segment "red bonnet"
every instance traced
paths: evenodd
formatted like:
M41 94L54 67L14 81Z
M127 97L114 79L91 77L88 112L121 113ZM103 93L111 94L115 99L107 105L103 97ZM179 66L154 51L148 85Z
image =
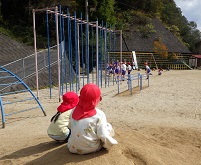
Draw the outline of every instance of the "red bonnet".
M78 95L74 92L68 92L64 94L62 98L63 100L63 101L59 107L58 106L57 110L62 113L69 110L73 108L77 105L79 99Z
M96 85L92 83L88 83L90 84L87 84L81 89L80 93L79 100L78 104L74 110L72 115L73 119L78 120L96 115L96 109L95 109L97 104L98 104L101 99L101 93L100 88Z

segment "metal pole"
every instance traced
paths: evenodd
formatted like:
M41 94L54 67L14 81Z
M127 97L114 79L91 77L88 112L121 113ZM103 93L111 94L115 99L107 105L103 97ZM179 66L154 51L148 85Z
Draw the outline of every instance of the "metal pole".
M59 37L58 22L58 9L57 5L55 10L56 18L56 32L57 46L57 57L58 71L58 91L59 103L61 101L60 94L61 91L60 86L60 58L59 43Z
M78 75L79 74L78 67L78 41L77 43L78 39L77 35L78 37L77 31L77 27L76 16L76 12L74 12L74 19L75 17L74 22L74 30L75 44L75 53L76 63L75 61L76 65L76 93L77 93L79 89L78 84L79 80Z
M85 66L86 70L87 78L87 83L89 83L89 28L88 17L87 15L86 22L87 20L86 27L86 68Z
M120 60L122 64L122 30L120 30Z
M92 33L91 31L92 35L92 38L91 36L92 40L92 44L91 48L93 49L91 49L92 59L91 57L92 61L92 83L94 83L94 33L93 28L91 25L91 29Z
M47 29L47 33L48 47L48 70L49 80L50 94L50 98L52 98L52 82L51 71L51 67L50 62L51 64L50 51L50 42L49 29L49 25L48 21L49 21L48 13L46 10L46 22L47 26L46 24Z
M36 83L37 97L39 100L39 96L38 81L38 66L37 62L38 64L37 59L37 54L36 39L36 35L35 20L35 10L34 9L32 10L33 14L33 24L34 38L34 43L35 57L35 62L36 76Z
M85 69L87 76L87 83L89 83L89 49L88 45L89 39L88 27L89 29L88 18L88 0L85 0L85 13L86 27L85 25L86 29L85 31L86 33L86 37L85 52L85 56L86 54L85 59Z
M2 128L5 128L5 114L3 104L3 102L0 95L0 104L2 117Z
M84 48L83 35L83 28L82 24L83 26L83 21L82 21L81 22L81 29L80 27L81 35L81 41L82 45L81 43L82 50L81 48L82 56L82 81L83 79L82 83L84 87L84 67L85 69L84 60ZM82 20L82 14L81 12L81 20Z
M104 57L105 69L105 88L107 85L107 74L108 74L109 77L109 73L107 73L107 67L107 63L109 66L109 62L107 60L107 29L106 30L105 28L104 33L104 48L105 52L104 50L104 55L105 59ZM106 29L107 28L107 24L106 25Z
M59 21L60 19L59 24L60 22L59 34L60 38L59 41L60 45L59 43L60 53L59 51L60 57L60 87L61 95L63 95L63 91L64 87L63 89L64 84L63 75L63 51L64 53L63 49L64 51L63 44L64 46L63 42L64 43L62 36L62 25L63 27L62 19L62 15L60 14L59 17ZM61 4L59 8L59 13L62 13L61 12Z
M99 78L100 84L101 89L102 87L102 74L103 64L102 66L103 58L102 60L103 54L103 30L101 27L100 32L100 52L99 56L100 64L99 68L100 76L99 74L100 80ZM103 20L102 22L102 27L103 25Z
M120 59L121 63L120 66L121 64L120 69L120 75L122 79L122 30L120 30Z
M99 49L98 51L99 44L98 46L98 21L96 21L96 85L99 86L99 66L98 53Z
M77 40L78 54L78 90L80 90L80 51L79 38L79 32L80 34L79 26L79 22L77 25Z

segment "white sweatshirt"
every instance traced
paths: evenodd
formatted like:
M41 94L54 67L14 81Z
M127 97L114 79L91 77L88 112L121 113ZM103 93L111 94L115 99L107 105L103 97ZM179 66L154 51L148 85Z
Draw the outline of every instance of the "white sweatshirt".
M117 141L111 136L114 136L114 131L109 123L107 123L106 118L104 112L96 108L97 114L93 116L88 118L84 118L80 120L74 120L71 113L70 118L69 127L71 130L71 135L68 141L67 147L68 146L70 152L80 154L85 154L97 151L103 147L107 149L108 149L115 144L117 144Z

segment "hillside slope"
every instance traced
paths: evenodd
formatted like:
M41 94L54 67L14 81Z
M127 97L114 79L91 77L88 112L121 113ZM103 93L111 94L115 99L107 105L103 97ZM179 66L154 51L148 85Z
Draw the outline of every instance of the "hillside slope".
M18 42L2 34L0 34L0 65L4 67L10 71L15 74L21 79L31 88L36 88L36 84L35 67L36 69L34 51L33 47L26 46L25 44L21 43ZM41 53L40 58L38 55L38 70L40 70L38 77L39 81L39 87L41 88L49 86L49 73L47 65L47 51L43 51L45 52ZM51 53L52 61L51 63L56 63L52 65L51 66L51 72L52 85L57 85L58 80L57 71L57 54L56 56L57 51L52 49ZM22 87L16 85L11 88L6 89L6 91L1 91L1 93L7 91L16 89L16 90L21 88ZM1 83L6 83L10 81L11 80L3 79L0 82ZM29 58L24 58L28 56L30 56Z
M34 49L31 47L27 46L24 44L18 42L3 34L0 34L0 65L4 65L8 63L12 62L18 59L25 57L34 53Z

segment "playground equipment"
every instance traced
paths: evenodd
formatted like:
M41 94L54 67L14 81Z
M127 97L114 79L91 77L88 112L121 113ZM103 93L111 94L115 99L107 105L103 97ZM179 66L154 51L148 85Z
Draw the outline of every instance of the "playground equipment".
M0 67L0 103L2 119L2 127L5 128L5 121L6 121L5 117L8 116L18 113L23 112L30 110L37 109L35 108L40 108L45 116L46 116L46 114L42 106L37 98L27 85L18 77L14 74L8 70L1 66ZM33 104L26 105L26 109L20 110L17 109L15 105L11 107L15 107L7 113L6 109L4 109L4 106L10 104L16 104L20 102L24 102L29 101L31 100L35 100L35 102L39 105L37 106L30 106ZM13 101L10 100L9 96L19 93L25 93L25 92L29 92L31 96L32 97L22 98L20 100L16 99ZM7 89L12 89L12 91L11 91ZM23 94L23 96L27 96L24 94ZM8 100L7 98L8 96Z
M35 55L36 75L36 79L37 97L39 98L38 76L38 72L37 63L36 30L35 21L36 13L46 11L48 44L48 50L50 46L50 40L49 36L50 27L48 22L49 18L48 15L53 14L55 17L56 34L57 48L57 61L58 85L57 83L58 88L59 101L61 96L64 92L64 86L66 91L70 88L70 90L78 92L85 83L91 82L96 83L99 87L103 87L103 82L105 79L105 87L108 85L107 80L106 72L102 71L106 70L106 64L110 62L110 57L107 53L116 47L113 44L116 33L120 33L120 41L122 37L122 30L112 30L110 26L106 25L104 28L103 20L100 26L98 21L93 22L89 22L88 17L86 20L82 20L82 13L78 19L75 12L73 17L68 11L68 9L66 14L59 8L57 6L52 8L38 9L33 9L33 18L34 40ZM52 59L48 58L48 68L50 65ZM49 83L50 91L51 96L51 81L50 79ZM67 70L71 72L66 75ZM122 42L120 42L120 47L122 47ZM67 32L63 31L67 28ZM51 74L49 68L49 75ZM51 76L50 75L49 77L51 80ZM66 78L68 75L68 79Z
M112 30L111 26L106 25L105 28L103 23L99 25L98 21L90 22L88 20L82 20L82 13L79 19L76 16L76 11L72 17L67 10L67 14L64 14L60 7L58 12L58 7L52 7L54 8L37 9L33 9L33 20L34 42L34 54L5 65L1 68L5 71L17 79L18 83L14 81L10 83L3 73L3 77L4 81L1 81L2 86L6 86L5 88L1 89L1 100L0 98L3 126L5 126L5 117L19 112L7 112L7 108L5 106L15 102L7 101L5 96L9 96L22 93L28 91L38 103L45 116L45 112L39 102L39 87L43 79L49 78L50 99L52 95L52 86L58 88L59 101L64 92L69 90L78 92L85 84L91 82L96 83L99 87L103 87L103 82L105 79L105 87L110 85L107 78L105 70L106 70L106 63L110 61L110 57L107 52L115 48L115 35L120 32L122 36L122 30ZM37 37L35 20L36 18L36 12L42 12L46 11L47 33L47 48L39 52L37 50ZM24 82L34 78L32 77L35 76L36 82L31 84L32 88L36 89L36 97L30 89ZM56 31L56 45L51 45L50 31ZM13 91L13 89L18 89L21 82L26 89L25 90ZM49 21L54 17L55 28L50 26ZM55 76L57 76L57 85L54 84ZM23 112L34 108L29 108L26 110L18 111ZM24 102L21 100L14 103L22 102ZM50 20L49 15L53 15ZM47 88L48 81L45 84ZM67 32L63 31L67 28ZM6 84L10 84L7 87ZM25 101L30 99L24 99Z
M146 74L141 74L140 77L140 90L142 90L143 80L146 80L148 83L148 88L149 86L149 81L150 77L149 79L150 76L148 76L148 79Z
M138 85L137 86L141 85L140 84L140 73L137 73L133 75L128 75L127 83L128 85L128 90L130 90L130 94L132 95L133 89L133 80L138 80Z
M133 74L126 75L128 76L127 81L128 88L127 88L130 92L131 96L133 92L133 83L136 79L137 81L137 86L135 87L139 87L139 91L141 91L143 87L143 82L144 80L147 81L148 86L147 84L148 88L149 86L149 76L148 79L146 74L137 73L135 74L131 75ZM121 87L120 82L126 79L122 79L120 76L117 80L117 90L119 95L120 91L120 85Z

